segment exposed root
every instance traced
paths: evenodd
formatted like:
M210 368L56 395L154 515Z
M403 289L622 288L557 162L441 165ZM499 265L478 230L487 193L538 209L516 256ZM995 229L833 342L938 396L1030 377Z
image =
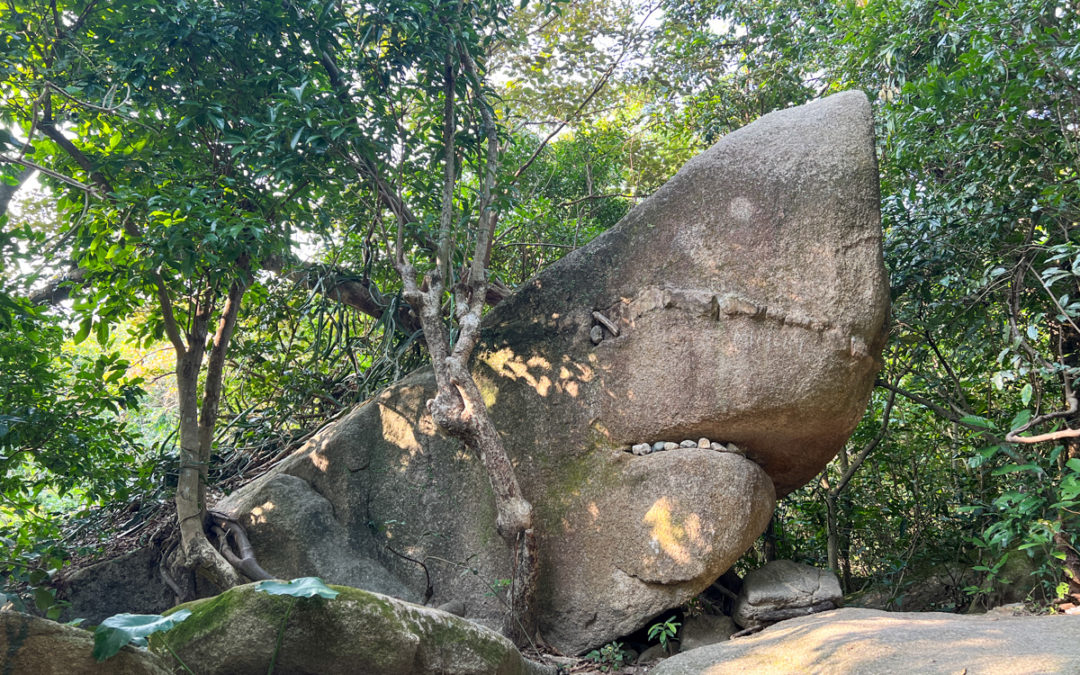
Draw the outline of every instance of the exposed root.
M217 538L219 551L226 561L245 576L254 581L276 579L259 565L245 530L237 521L224 514L212 511L209 515L213 520L212 530ZM237 550L233 550L228 541L231 535Z

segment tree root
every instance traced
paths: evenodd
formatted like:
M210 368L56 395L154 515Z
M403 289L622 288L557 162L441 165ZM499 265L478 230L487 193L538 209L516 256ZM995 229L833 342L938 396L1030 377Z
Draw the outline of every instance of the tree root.
M232 518L219 512L208 512L212 522L212 531L216 535L218 543L218 550L228 563L245 576L253 581L276 579L259 565L245 530L239 522ZM235 552L227 539L231 536L237 550Z

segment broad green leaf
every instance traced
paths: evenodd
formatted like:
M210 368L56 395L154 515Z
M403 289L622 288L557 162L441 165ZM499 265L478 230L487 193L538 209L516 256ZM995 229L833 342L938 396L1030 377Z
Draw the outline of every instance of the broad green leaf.
M145 638L154 633L166 631L188 618L192 613L188 610L180 610L168 616L133 614L118 614L104 620L95 631L95 643L93 655L98 662L103 661L115 655L124 646L132 642L141 646L145 645Z
M330 588L320 579L316 577L302 577L288 582L276 581L263 581L256 585L254 590L274 595L287 595L297 597L312 597L317 596L329 599L334 598L340 593Z
M1029 404L1032 397L1033 388L1031 384L1027 382L1021 391L1021 398L1022 402L1025 406Z
M92 317L87 317L82 321L78 330L73 338L73 343L77 345L83 342L88 336L92 327Z

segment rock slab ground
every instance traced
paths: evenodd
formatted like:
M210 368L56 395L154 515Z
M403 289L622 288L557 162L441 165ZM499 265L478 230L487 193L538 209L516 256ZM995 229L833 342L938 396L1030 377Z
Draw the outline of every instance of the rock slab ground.
M681 653L661 663L650 675L732 675L745 673L847 675L1026 675L1080 672L1080 618L1067 616L1012 617L997 615L962 615L939 613L891 613L878 610L847 608L784 621L766 629L759 634Z

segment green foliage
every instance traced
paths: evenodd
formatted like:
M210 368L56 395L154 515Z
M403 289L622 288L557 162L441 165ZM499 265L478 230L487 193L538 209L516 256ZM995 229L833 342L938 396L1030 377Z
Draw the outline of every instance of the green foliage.
M670 653L671 649L669 642L676 639L677 630L681 623L675 621L675 617L673 616L665 620L652 625L648 629L648 639L658 641L664 651Z
M143 394L140 380L125 376L129 364L116 353L106 350L89 357L65 346L65 330L58 319L20 298L8 297L7 312L0 333L0 479L0 540L5 551L0 567L5 587L14 593L16 587L28 589L39 611L54 615L58 610L46 585L70 554L62 533L63 519L85 521L91 508L116 500L124 503L132 494L147 488L147 477L137 466L140 456L138 436L125 417L137 408Z
M597 664L601 672L606 672L619 670L625 663L628 659L629 655L623 648L622 642L614 641L604 645L599 649L592 650L586 654L585 658Z
M147 645L147 637L155 633L168 631L191 615L189 610L180 610L168 616L132 614L118 614L104 620L95 630L93 656L99 662L107 660L119 652L122 647L130 643L143 648Z

